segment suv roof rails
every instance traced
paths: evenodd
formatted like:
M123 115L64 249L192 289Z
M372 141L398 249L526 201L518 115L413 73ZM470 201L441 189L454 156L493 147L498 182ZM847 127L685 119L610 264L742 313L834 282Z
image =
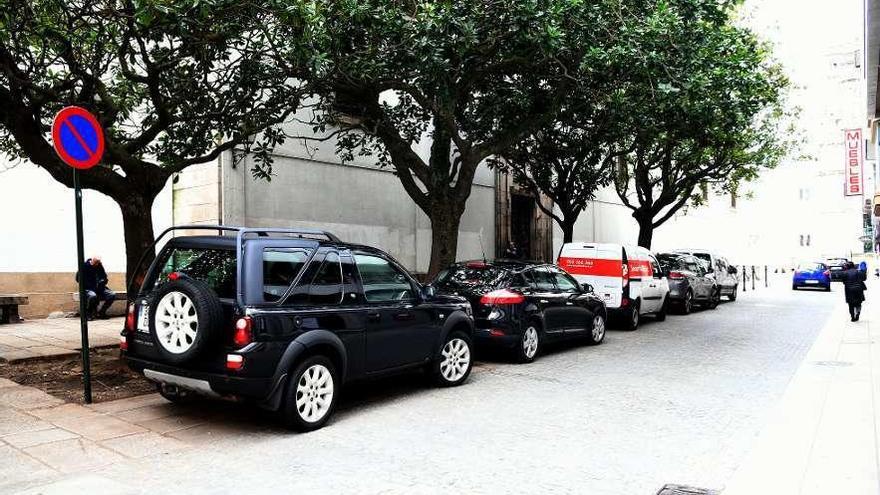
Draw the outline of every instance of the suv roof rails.
M240 270L241 247L244 236L248 234L255 234L261 237L267 237L273 234L304 236L322 236L331 242L342 242L337 236L327 231L304 228L251 228L236 226L212 225L182 225L168 227L157 236L150 246L142 254L136 265L135 273L139 272L148 252L152 251L155 256L155 248L161 239L173 231L180 230L196 230L236 232L237 256L237 264ZM127 288L127 298L132 299L132 290L136 277L132 277Z

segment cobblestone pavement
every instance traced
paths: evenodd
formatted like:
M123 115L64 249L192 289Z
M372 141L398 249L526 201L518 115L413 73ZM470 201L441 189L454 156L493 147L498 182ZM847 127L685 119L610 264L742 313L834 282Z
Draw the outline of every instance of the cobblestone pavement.
M301 436L281 429L267 414L248 408L205 401L197 410L184 410L160 403L152 396L95 406L103 426L65 416L66 428L48 413L27 413L48 432L38 445L16 446L23 439L1 436L10 459L0 470L0 491L34 493L215 493L237 491L252 493L506 493L653 494L667 482L722 489L746 453L841 294L790 292L790 288L743 293L738 301L685 317L672 316L662 323L650 322L635 332L611 331L602 346L565 348L550 352L528 366L492 361L480 364L465 386L453 389L428 388L417 378L397 378L349 390L334 420L322 430ZM62 459L79 455L83 461L71 468ZM129 432L118 421L138 426Z

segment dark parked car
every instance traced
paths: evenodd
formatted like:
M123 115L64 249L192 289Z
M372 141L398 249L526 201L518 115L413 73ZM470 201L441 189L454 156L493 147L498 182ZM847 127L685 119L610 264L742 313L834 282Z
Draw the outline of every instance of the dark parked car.
M594 294L591 287L579 285L573 277L557 266L519 261L500 260L492 262L472 261L455 264L442 271L432 285L438 293L464 296L469 300L473 309L476 329L475 340L480 345L511 350L520 362L532 362L545 343L565 339L581 339L593 345L603 342L605 334L607 314L603 301Z
M832 272L825 263L817 262L800 263L793 273L792 280L792 289L796 290L803 287L810 287L821 288L826 291L831 291Z
M825 263L829 269L831 281L840 281L847 266L850 261L845 258L828 258Z
M179 227L166 230L159 239L174 229L220 230L234 235L179 236L170 239L150 267L136 299L129 306L121 343L128 366L157 384L159 392L170 401L182 401L192 394L245 399L279 412L290 428L306 431L322 427L332 414L342 386L352 381L415 369L427 370L442 387L462 384L471 372L473 323L468 302L462 298L436 295L416 282L394 259L378 249L340 242L334 235L322 231L287 229L248 229L216 226L212 227Z
M708 267L706 262L694 256L677 253L661 253L657 257L663 270L667 273L670 290L669 295L670 301L682 314L690 314L695 304L707 308L714 309L720 303L721 293L715 279L708 275Z

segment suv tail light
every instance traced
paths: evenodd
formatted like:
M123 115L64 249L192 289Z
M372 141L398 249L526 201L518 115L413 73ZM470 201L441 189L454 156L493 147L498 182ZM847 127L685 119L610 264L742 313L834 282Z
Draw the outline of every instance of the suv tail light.
M230 370L239 370L243 367L244 361L244 356L237 354L227 354L226 368Z
M669 279L682 279L687 278L682 273L674 271L670 272L669 273Z
M133 303L128 305L125 323L125 328L124 326L125 331L130 333L135 331L135 304Z
M485 305L514 304L518 304L524 302L525 298L522 294L508 289L500 289L488 293L482 296L480 300L480 304Z
M236 321L233 339L234 344L238 347L243 347L251 343L253 338L252 331L252 318L249 316L245 316L240 318Z

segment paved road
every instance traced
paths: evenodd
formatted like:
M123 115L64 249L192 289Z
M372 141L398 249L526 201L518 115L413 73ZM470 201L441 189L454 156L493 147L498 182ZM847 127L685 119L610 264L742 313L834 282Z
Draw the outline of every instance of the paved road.
M175 437L198 448L107 466L91 473L149 493L217 493L227 491L255 493L525 493L654 494L664 483L681 483L721 489L743 457L841 294L793 292L784 288L744 294L735 302L685 317L673 315L663 323L648 322L636 332L610 331L603 346L555 350L529 366L489 361L478 366L467 385L454 389L428 389L416 378L397 378L350 391L333 421L324 430L300 436L280 429L261 413L237 407L222 420L175 432Z

